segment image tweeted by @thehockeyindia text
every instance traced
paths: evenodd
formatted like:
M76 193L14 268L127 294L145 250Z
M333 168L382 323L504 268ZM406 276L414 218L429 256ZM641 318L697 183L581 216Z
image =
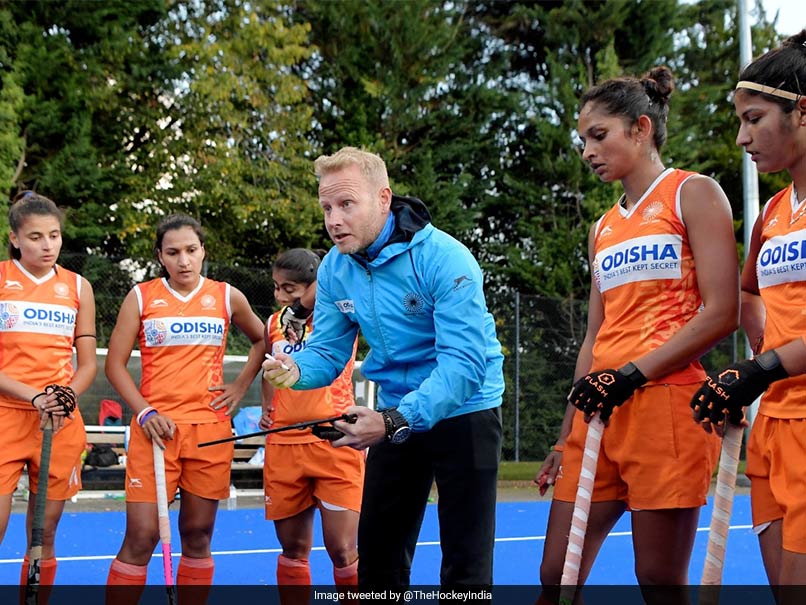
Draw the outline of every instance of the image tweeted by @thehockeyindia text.
M477 589L442 591L436 588L422 589L411 588L406 590L396 590L392 589L378 590L314 591L314 602L340 602L340 599L368 601L377 601L393 603L404 603L428 601L443 601L447 600L461 602L488 601L492 599L492 592L488 589Z

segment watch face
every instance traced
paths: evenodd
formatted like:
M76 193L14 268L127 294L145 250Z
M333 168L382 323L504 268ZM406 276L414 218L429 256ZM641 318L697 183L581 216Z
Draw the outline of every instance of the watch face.
M411 431L410 427L406 426L397 429L391 437L390 442L394 444L399 444L405 442L409 438Z

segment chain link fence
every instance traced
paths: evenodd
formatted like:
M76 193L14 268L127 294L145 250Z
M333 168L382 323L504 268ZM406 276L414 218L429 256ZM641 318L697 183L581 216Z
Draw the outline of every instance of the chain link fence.
M63 267L79 273L89 281L93 288L96 304L96 327L98 354L97 358L98 368L97 377L89 390L82 395L80 403L83 416L86 424L99 424L100 401L108 398L124 403L106 378L104 372L105 354L120 306L127 294L135 284L159 276L159 267L155 261L148 259L112 259L97 254L61 254L59 262ZM243 292L258 315L265 321L275 309L271 271L264 268L258 269L215 263L205 263L203 272L208 278L228 282ZM243 364L243 356L247 354L251 343L236 327L229 332L224 368L225 381L231 381L236 378ZM239 407L260 406L260 377L258 375ZM135 381L139 384L140 370L139 355L134 354L127 365ZM130 421L131 412L126 405L122 405L124 425ZM183 376L180 368L180 380L194 381L194 376Z
M557 438L566 405L566 396L571 386L578 349L583 339L586 325L587 302L510 292L487 293L488 305L496 320L498 335L505 355L504 368L506 387L503 406L504 438L503 459L508 460L542 460ZM160 269L151 260L114 259L93 255L70 254L61 256L61 265L82 274L93 286L96 301L98 349L106 349L122 301L134 284L155 277ZM265 321L275 309L271 271L266 268L247 267L209 262L205 264L204 273L209 278L228 282L243 292L258 315ZM100 353L98 376L91 390L82 397L82 412L87 423L95 424L101 399L120 399L104 377L103 366L105 357ZM737 358L737 344L735 335L718 344L702 361L707 370L720 367ZM230 332L227 351L230 356L246 355L250 343L236 328ZM260 405L259 378L241 405ZM225 364L226 379L233 380L243 363L236 358ZM133 356L130 366L135 378L139 377L139 359ZM356 377L357 395L367 390L358 372ZM360 343L358 358L363 358L367 345ZM124 421L129 421L128 409Z
M585 334L588 302L514 293L496 297L488 296L488 303L496 319L498 333L505 355L504 371L507 388L503 407L504 437L503 460L543 460L558 437L566 405L566 397L571 387L578 351ZM745 353L737 353L737 333L719 343L701 360L707 372L722 367Z

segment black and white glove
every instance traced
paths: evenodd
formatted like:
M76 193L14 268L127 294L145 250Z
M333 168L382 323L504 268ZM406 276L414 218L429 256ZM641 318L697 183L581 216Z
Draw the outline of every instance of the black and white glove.
M620 406L632 396L635 390L644 385L648 381L641 371L631 362L618 370L608 369L591 373L579 379L574 385L568 397L569 402L584 413L588 419L598 412L602 421L607 423L615 407Z
M775 381L788 377L788 373L783 367L777 354L773 349L751 359L739 361L719 371L710 373L703 384L694 395L690 404L694 412L695 419L699 422L708 421L721 426L726 415L730 423L740 426L744 416L743 408L751 404Z
M307 319L311 316L312 310L305 307L298 298L294 304L285 308L280 315L280 320L282 331L289 343L294 344L303 340L307 326Z
M32 405L36 407L35 400L41 396L46 396L55 393L57 402L61 405L65 416L69 417L76 408L77 404L76 394L70 386L65 386L52 384L45 387L44 391L34 396L31 400Z

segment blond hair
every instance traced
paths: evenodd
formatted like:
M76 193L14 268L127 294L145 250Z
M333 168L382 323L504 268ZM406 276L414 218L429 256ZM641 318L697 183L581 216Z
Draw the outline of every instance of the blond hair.
M353 147L344 147L331 155L321 155L314 162L315 175L320 178L324 175L352 166L357 166L365 177L371 182L381 187L389 187L388 175L385 163L382 158L375 154Z

